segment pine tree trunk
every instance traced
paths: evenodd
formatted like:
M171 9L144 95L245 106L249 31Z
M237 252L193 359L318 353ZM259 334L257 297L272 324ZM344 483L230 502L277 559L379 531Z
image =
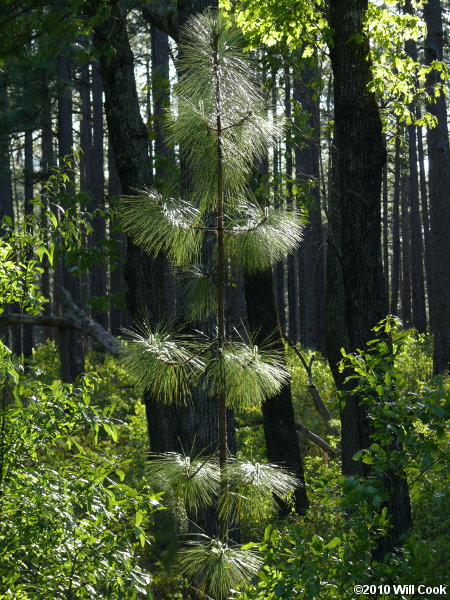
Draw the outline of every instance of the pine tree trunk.
M46 70L42 70L42 104L41 127L41 179L43 183L47 180L50 174L50 169L55 163L55 159L53 146L52 110L49 83L49 72ZM47 259L43 265L43 270L41 282L43 296L49 301L44 306L44 315L55 314L53 295L51 287L50 265ZM47 227L46 209L48 208L48 200L45 193L45 190L41 190L41 201L45 205L41 208L40 225L44 232ZM44 340L48 337L54 340L58 337L55 328L44 330Z
M97 61L92 61L92 167L90 197L90 211L97 211L92 221L93 231L91 236L92 242L98 253L98 257L95 263L90 267L90 292L93 297L100 298L106 296L107 278L107 272L102 250L106 235L106 225L104 217L97 212L105 207L104 152L103 98L103 84L100 67ZM108 310L92 308L92 314L94 319L106 328L109 321Z
M419 166L420 196L421 214L423 226L423 234L425 261L425 275L428 303L428 311L431 328L432 328L432 316L430 307L431 285L430 237L429 230L429 219L428 200L427 181L425 171L425 162L422 127L417 127L417 146ZM416 112L419 119L421 116L420 107Z
M58 90L58 153L61 162L65 157L69 158L73 150L72 95L70 87L70 71L68 58L59 54L57 64ZM81 335L78 331L59 328L58 332L59 344L59 352L61 364L61 376L63 381L72 383L84 370L84 356ZM60 263L55 270L55 292L60 314L63 310L62 287L67 288L76 304L80 305L80 291L79 280L69 275L66 264L66 257L62 254ZM70 180L73 181L73 168L63 167L62 170L68 175Z
M110 328L113 335L121 335L123 327L129 326L129 314L125 310L125 299L127 295L128 286L124 276L127 251L127 237L123 232L118 230L117 225L111 219L110 226L110 238L114 243L114 254L110 262L109 268L110 276L109 288L110 303L109 307L110 317ZM117 198L122 195L122 188L116 167L113 149L110 140L108 140L108 188L109 204L117 202Z
M303 464L295 422L290 385L286 384L282 389L279 394L265 401L262 406L264 432L269 462L283 465L296 474L302 484L295 492L295 508L298 514L304 514L309 506L304 480ZM251 332L257 332L255 343L260 344L268 338L272 339L271 348L283 351L283 345L279 326L272 281L271 271L267 270L257 274L245 277L245 293L249 328ZM282 506L281 512L287 508Z
M398 306L400 282L400 254L401 250L400 239L400 187L401 169L400 140L398 135L395 140L394 173L393 208L392 245L391 283L391 291L390 314L394 315L398 315Z
M317 57L308 63L304 63L301 71L294 79L294 100L308 117L303 127L306 131L304 138L299 140L295 147L296 180L308 195L308 207L309 221L305 228L301 251L299 255L299 271L304 270L304 283L299 293L304 297L304 314L300 318L304 323L302 344L325 353L325 277L324 250L320 195L320 179L319 156L320 131L318 99L314 99L314 92L312 85L317 76ZM312 187L308 187L308 182L312 182Z
M327 267L327 341L329 362L338 389L347 391L341 412L342 430L342 468L345 475L367 475L369 468L360 461L353 461L353 455L360 449L369 447L371 428L367 408L360 397L351 391L351 385L343 382L344 375L337 370L341 348L351 351L363 347L373 336L371 329L388 312L388 302L384 282L381 249L381 209L380 202L383 164L386 158L379 112L374 95L366 89L371 77L368 41L364 34L364 21L368 5L367 0L330 0L330 26L334 34L330 52L334 81L335 127L332 188L329 206L329 229ZM393 549L400 535L411 527L408 492L402 484L389 490L391 500L399 506L405 506L405 511L391 512L392 527L383 545Z
M281 329L284 333L286 330L285 305L284 272L284 266L283 261L279 261L273 268L273 277L274 281L276 302ZM280 182L279 178L280 174L280 152L278 142L275 143L273 151L273 185L274 205L275 209L280 207ZM274 118L276 118L277 94L277 69L275 66L272 71L272 103L274 114Z
M0 128L0 220L7 216L11 221L11 224L14 224L14 209L10 157L10 142L8 133L5 128ZM7 93L6 72L0 72L0 113L5 114L8 106ZM11 348L15 328L6 328L4 335L4 340L7 346ZM2 234L2 229L0 226L0 237Z
M409 200L411 215L411 282L412 304L412 325L420 332L426 332L426 317L423 260L423 244L420 218L419 199L419 184L418 179L416 125L412 124L408 126L409 185ZM413 60L417 61L417 47L415 41L408 39L405 43L405 49L408 56ZM406 0L404 9L407 14L413 14L413 10L411 0ZM410 105L410 109L414 114L414 107Z
M285 116L287 124L285 154L286 197L287 205L288 209L292 209L294 201L293 194L293 162L292 133L291 81L291 76L289 64L285 62L284 73L284 87L285 95L284 100L285 112ZM298 330L298 285L296 273L295 254L293 253L286 258L287 270L288 313L288 329L289 337L294 341L298 341L299 337Z
M24 212L25 216L29 215L33 215L33 210L34 206L31 202L34 196L33 175L33 130L28 128L25 132L24 165ZM22 346L22 352L25 358L31 357L33 345L33 328L31 327L21 326Z
M402 263L401 286L401 315L403 323L405 327L410 327L412 320L411 291L411 220L409 200L409 176L404 165L403 166L401 178L401 211Z
M438 119L436 127L428 129L429 190L430 218L431 281L430 310L432 317L434 340L434 358L433 367L435 373L442 373L449 369L450 357L450 246L448 239L450 224L449 196L450 192L450 154L446 102L445 94L441 94L435 101L427 106L428 111ZM439 0L430 0L425 5L423 15L427 28L427 34L425 42L425 60L427 64L443 59L443 47L442 8ZM434 70L426 82L430 86L439 81L439 72Z

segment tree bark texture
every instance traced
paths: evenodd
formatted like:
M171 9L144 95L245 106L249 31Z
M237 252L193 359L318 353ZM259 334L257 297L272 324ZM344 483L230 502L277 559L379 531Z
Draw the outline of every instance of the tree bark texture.
M371 427L366 406L343 380L344 376L337 368L342 347L349 351L364 347L366 342L373 337L372 327L387 314L388 308L381 253L381 208L380 204L382 171L386 158L379 112L374 95L366 89L371 77L368 44L363 25L368 5L367 0L330 0L329 24L334 32L330 53L334 80L335 130L331 196L329 206L329 228L327 266L327 342L329 362L337 387L345 393L345 404L341 410L342 434L342 468L345 475L367 475L368 469L362 462L352 460L357 451L370 445ZM392 500L405 508L400 519L396 513L391 512L392 528L389 533L389 545L393 548L399 536L411 527L411 519L407 489L401 485L389 490Z
M432 284L430 299L434 338L434 360L433 367L435 373L442 373L449 370L450 362L450 245L447 240L450 229L450 154L445 93L441 94L434 103L430 103L427 107L428 111L437 118L437 126L428 130L429 191L430 217L431 280ZM442 8L439 0L430 0L424 5L423 16L428 29L425 44L425 59L428 65L435 60L443 60L443 45ZM439 71L434 71L429 78L427 83L430 87L439 80Z
M72 92L70 85L70 65L68 57L62 54L57 58L58 100L58 113L57 117L58 133L58 154L61 164L61 170L69 176L69 191L73 180L73 168L62 164L66 157L70 160L73 149ZM72 382L84 371L84 356L80 332L59 329L58 333L62 380L66 382ZM62 313L63 300L61 296L63 288L67 288L76 302L80 304L80 293L79 280L68 273L66 258L62 253L60 264L55 268L55 293L59 308Z
M394 315L398 315L398 308L400 281L400 254L401 250L400 237L400 175L401 169L400 142L399 135L395 140L394 169L393 211L392 209L393 218L392 233L392 251L390 297L390 314Z
M297 513L304 514L309 506L304 480L303 462L296 433L296 429L290 385L286 384L282 389L279 394L265 401L262 406L264 431L268 457L269 461L286 467L298 477L301 483L295 492L295 506ZM284 352L274 295L271 270L270 269L257 274L245 277L245 292L249 330L256 333L255 344L261 344L270 337L272 348Z
M312 86L317 76L317 63L315 58L304 64L300 72L294 75L294 101L306 119L302 124L302 130L296 133L298 143L295 146L295 160L296 180L301 188L305 190L307 199L308 223L304 230L302 246L299 255L299 271L304 270L303 287L298 291L303 298L304 313L299 320L304 323L303 333L300 337L302 344L325 353L325 258L320 196L320 179L319 156L320 130L318 97L316 100Z

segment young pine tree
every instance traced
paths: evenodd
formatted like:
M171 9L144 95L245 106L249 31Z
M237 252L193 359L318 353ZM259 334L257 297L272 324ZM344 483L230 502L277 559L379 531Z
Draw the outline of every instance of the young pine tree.
M226 409L259 404L278 392L288 377L281 355L253 344L251 339L236 341L227 338L225 323L225 286L230 272L239 269L254 272L268 268L296 248L301 238L301 222L299 213L261 208L253 197L248 182L254 161L265 153L279 132L275 124L267 119L267 111L250 62L242 50L242 41L237 30L226 26L217 12L209 11L188 22L178 66L181 75L176 87L176 113L168 124L171 143L179 148L189 168L191 194L188 198L178 199L150 190L126 200L122 215L123 226L135 242L154 256L163 250L174 265L189 276L189 319L215 312L215 334L182 335L187 328L143 323L133 334L124 358L126 368L138 388L165 402L189 402L192 386L203 386L217 405L218 425L217 447L208 455L193 458L173 453L153 457L149 464L149 473L174 499L177 506L194 512L203 507L214 505L219 516L219 534L216 540L205 537L191 542L180 552L182 568L195 587L217 600L227 599L231 589L246 581L259 569L261 562L256 553L232 545L229 540L229 529L250 513L260 516L273 504L273 493L281 497L296 488L298 481L279 466L258 464L231 458L227 446Z

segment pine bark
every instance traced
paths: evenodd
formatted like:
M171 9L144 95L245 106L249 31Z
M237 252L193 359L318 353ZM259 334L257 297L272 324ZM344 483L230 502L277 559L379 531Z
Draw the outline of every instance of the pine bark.
M428 130L429 191L430 213L431 288L430 301L434 338L434 355L433 368L435 373L442 373L449 370L450 362L450 246L448 239L450 224L449 196L450 192L450 155L446 100L445 95L441 94L434 103L430 103L426 108L437 120L437 126ZM425 44L425 62L430 65L434 60L443 60L443 48L444 42L442 20L442 7L439 0L430 0L424 5L423 16L428 29ZM426 82L430 87L439 81L439 72L433 71Z
M395 140L394 169L393 209L392 242L391 284L390 287L391 292L390 303L390 314L394 315L398 314L399 293L400 283L400 255L401 251L400 236L400 186L401 166L400 143L399 135Z
M293 172L292 115L291 92L291 74L289 64L285 62L284 71L284 97L285 117L288 125L286 133L285 152L286 199L287 208L291 210L295 201L293 195ZM288 255L286 259L287 269L287 287L288 309L288 317L287 321L289 337L294 341L299 340L298 323L298 283L297 279L295 254L293 253Z
M295 146L295 160L296 180L301 188L305 189L307 197L308 223L305 228L301 250L299 254L299 272L304 271L303 286L298 292L305 299L300 303L304 308L304 313L299 320L304 323L303 333L300 337L302 344L325 353L325 260L320 194L320 177L319 154L320 132L319 102L315 95L312 85L317 76L316 59L311 59L308 63L304 62L300 72L294 77L294 101L301 107L302 113L306 115L306 119L302 127L304 133Z
M367 0L330 0L329 24L334 34L330 52L334 81L335 126L332 188L329 206L329 230L327 264L327 341L329 362L337 387L345 392L345 404L341 410L342 434L342 468L345 475L367 475L369 468L360 461L354 461L353 456L357 451L370 445L371 428L367 407L359 396L352 392L351 385L343 381L344 376L337 368L342 347L348 351L363 347L373 336L372 327L388 313L388 301L384 283L381 246L381 208L380 204L382 171L386 158L379 112L374 95L366 89L371 77L368 41L364 34L363 24L368 6ZM401 535L411 527L411 517L407 490L400 480L395 488L389 490L391 499L403 510L391 512L392 527L382 550L395 548Z
M70 157L73 150L72 93L70 86L70 72L69 59L61 53L57 60L58 96L58 153L60 161ZM62 380L66 382L72 382L84 371L84 355L82 345L82 339L79 332L59 329L58 333ZM66 256L62 253L60 263L55 270L55 293L60 312L63 312L62 288L67 288L76 303L80 305L80 293L79 280L69 274L66 262ZM74 175L72 168L64 166L60 169L67 174L72 183Z

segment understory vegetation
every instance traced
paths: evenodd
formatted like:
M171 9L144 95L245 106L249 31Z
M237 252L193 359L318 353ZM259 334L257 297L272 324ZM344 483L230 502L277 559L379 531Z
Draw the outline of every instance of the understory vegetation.
M150 488L146 479L146 457L149 445L143 404L127 380L126 373L116 359L104 354L90 353L85 376L72 386L58 381L59 364L53 341L48 341L34 351L32 359L24 366L2 346L1 371L8 384L3 389L0 508L2 516L0 578L0 599L97 598L191 598L186 581L179 577L173 553L161 553L155 538L155 517L167 518L164 497ZM264 561L255 581L232 594L241 600L286 598L349 598L354 585L445 584L448 564L450 497L448 482L448 441L444 436L445 403L448 399L448 381L431 380L431 342L427 335L401 331L398 353L389 371L396 404L386 402L394 411L389 420L403 438L415 528L396 555L377 563L370 558L377 538L389 526L377 483L342 477L339 458L330 458L321 448L304 439L306 480L311 506L307 516L268 521L249 516L241 525L243 548L257 550ZM307 388L307 373L294 352L287 349L293 384L295 412L305 426L325 439L339 453L338 439L318 417ZM248 407L238 413L238 454L241 459L266 460L258 409ZM327 363L318 355L313 364L314 382L338 424L338 399ZM382 420L375 407L387 391L375 388L372 414L375 424ZM382 461L374 433L374 443L363 461ZM366 373L361 375L360 385L373 385ZM371 360L381 360L378 344ZM311 354L305 349L303 356L309 360ZM366 355L364 365L373 367ZM398 594L399 598L420 597Z

